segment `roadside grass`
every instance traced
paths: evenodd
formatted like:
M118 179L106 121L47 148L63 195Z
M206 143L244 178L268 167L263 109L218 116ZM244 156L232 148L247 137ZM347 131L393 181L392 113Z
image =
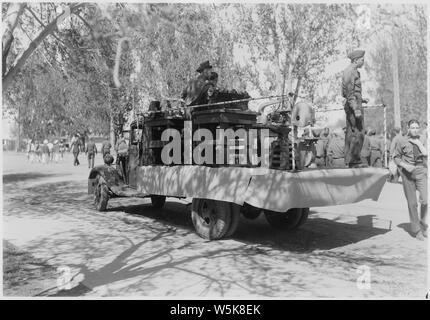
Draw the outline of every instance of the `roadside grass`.
M48 287L55 285L57 276L55 267L50 265L43 261L34 257L29 253L20 250L9 242L3 239L3 296L34 296Z

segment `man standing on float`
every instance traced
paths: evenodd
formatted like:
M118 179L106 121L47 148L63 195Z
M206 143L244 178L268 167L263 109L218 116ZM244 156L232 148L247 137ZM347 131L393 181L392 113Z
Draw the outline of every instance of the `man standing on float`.
M367 103L367 101L362 99L362 92L360 76L358 69L364 65L364 50L355 50L347 56L351 60L351 64L344 70L342 78L342 95L346 100L344 106L346 117L345 151L345 161L346 165L352 168L355 167L365 167L366 165L361 162L361 151L364 140L364 120L362 102Z

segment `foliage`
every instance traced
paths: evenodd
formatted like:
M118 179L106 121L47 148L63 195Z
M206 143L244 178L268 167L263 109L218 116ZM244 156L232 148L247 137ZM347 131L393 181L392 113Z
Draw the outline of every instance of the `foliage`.
M372 73L377 85L374 91L377 103L384 103L387 105L388 127L392 128L394 125L393 75L392 71L393 55L393 50L397 50L400 93L400 108L402 123L402 127L405 127L407 122L412 118L421 119L427 119L427 64L426 31L427 27L426 23L425 6L421 5L408 5L403 13L399 14L396 19L392 19L391 15L384 17L394 24L388 32L381 32L378 38L376 49L370 56L372 69L367 71ZM369 119L369 125L379 128L378 122L382 120L381 115L375 115Z
M219 74L219 86L227 88L254 90L263 95L293 91L320 106L336 103L340 89L340 72L327 76L327 65L345 57L347 52L367 41L374 41L375 45L366 56L367 71L376 85L370 93L377 101L388 104L389 127L393 122L393 101L391 44L387 35L387 24L397 24L395 35L398 52L402 119L423 118L426 114L427 50L426 46L427 26L425 6L419 5L407 5L399 12L390 11L386 5L372 5L372 29L361 29L357 23L363 14L356 5L346 4L182 4L82 3L70 5L71 15L56 26L65 9L65 4L49 3L2 3L2 17L6 28L2 38L3 67L3 113L13 115L20 124L25 136L39 136L71 134L77 131L105 135L115 128L120 131L134 110L144 111L150 100L177 99L188 80L196 75L195 70L202 61L209 60ZM368 113L365 121L372 126L381 123L381 114ZM120 87L113 78L117 66ZM121 56L116 52L120 44ZM368 88L372 83L363 83Z

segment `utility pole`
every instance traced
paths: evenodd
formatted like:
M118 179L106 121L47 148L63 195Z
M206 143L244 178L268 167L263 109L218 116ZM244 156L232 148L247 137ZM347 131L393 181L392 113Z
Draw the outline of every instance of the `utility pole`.
M401 125L400 110L400 97L398 66L398 50L394 36L394 33L392 33L392 76L393 80L394 108L394 123L395 127L400 127Z
M108 85L108 94L110 118L109 132L110 134L110 142L113 147L115 144L115 136L114 123L113 118L114 116L112 108L112 94L111 89Z

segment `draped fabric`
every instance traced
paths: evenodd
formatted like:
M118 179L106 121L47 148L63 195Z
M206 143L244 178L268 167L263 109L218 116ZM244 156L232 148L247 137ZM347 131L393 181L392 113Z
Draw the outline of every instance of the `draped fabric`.
M377 200L389 174L388 169L376 168L334 169L314 170L295 172L234 167L222 167L216 168L201 166L143 166L137 168L137 188L140 193L148 195L153 194L180 197L205 198L236 203L242 205L246 202L256 207L279 212L284 212L291 208L296 208L339 205L358 202L367 199Z

